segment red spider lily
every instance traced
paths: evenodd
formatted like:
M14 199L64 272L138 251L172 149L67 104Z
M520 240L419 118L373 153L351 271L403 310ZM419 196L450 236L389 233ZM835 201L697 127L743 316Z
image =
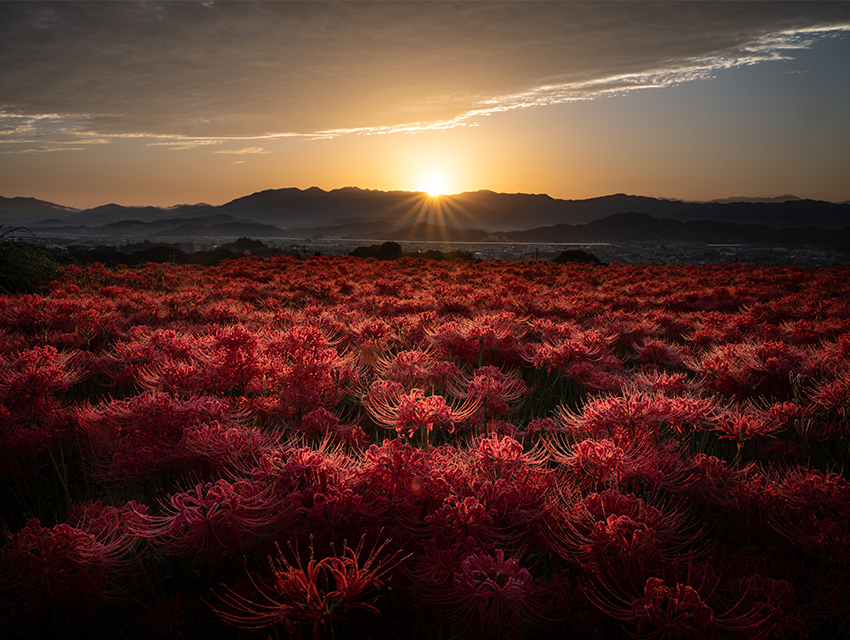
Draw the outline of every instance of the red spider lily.
M419 388L439 393L443 393L462 378L462 374L456 365L450 362L438 360L432 352L427 350L410 350L400 352L391 357L386 356L378 360L375 364L375 368L380 377L404 385L407 389Z
M656 340L661 332L660 328L646 317L638 316L632 313L620 312L610 312L596 320L604 326L604 330L609 336L608 341L621 352L633 349L642 349L637 345L644 345L649 344Z
M770 436L784 426L772 421L764 413L753 411L726 411L720 419L714 429L718 432L721 439L730 439L737 445L739 452L746 441L759 437Z
M843 517L850 516L850 486L846 479L833 472L825 473L819 470L813 469L799 468L787 471L784 476L777 476L773 482L777 492L787 505L796 510L801 510L806 518L814 518L818 513L831 512Z
M306 447L279 449L263 456L257 466L249 470L252 479L276 486L278 493L284 493L300 487L317 483L330 483L337 482L345 476L351 463L339 446L332 449L326 439L320 448L314 450Z
M52 345L25 350L9 356L0 355L0 413L3 417L6 427L1 435L4 453L39 453L70 437L65 411L58 395L82 379L82 373L71 364L72 356L67 353L59 353Z
M294 329L278 341L268 343L262 392L269 396L254 399L253 404L260 414L284 421L299 417L317 407L332 408L344 398L350 387L357 382L358 372L353 366L351 357L339 355L334 348L321 345L328 344L319 330L309 331L302 327L297 333ZM313 341L312 345L308 342L296 347L293 343L299 337Z
M24 624L56 603L64 605L73 612L81 607L94 610L111 597L109 583L113 572L126 565L124 555L132 541L131 537L124 535L114 535L114 529L98 535L61 523L51 529L42 526L38 520L31 520L17 533L5 532L10 541L0 549L0 604L5 611L0 619L0 627L16 627Z
M223 424L214 420L209 423L190 426L184 429L179 446L181 457L185 458L186 464L191 464L194 460L200 466L219 472L224 472L236 469L245 469L254 467L264 455L268 455L279 448L282 442L279 433L246 427L237 423Z
M548 482L547 477L551 475L545 467L548 461L547 455L541 450L524 451L522 445L511 436L494 433L476 438L470 445L466 455L468 465L474 476L490 480L503 480L519 484L529 482L539 488Z
M342 536L375 529L374 510L353 487L344 483L323 486L319 485L307 486L286 496L280 507L281 511L279 519L281 535L298 536L306 530L314 534L317 540L324 541L336 539Z
M693 362L688 365L701 374L713 390L724 395L740 398L762 395L774 397L778 399L790 399L795 380L807 379L811 376L812 366L811 358L801 349L777 342L753 342L740 344L729 344L715 347L698 362Z
M670 575L649 577L639 584L612 581L599 588L589 585L587 592L591 599L610 616L635 626L627 631L635 638L698 638L715 639L726 636L756 638L765 637L772 629L772 608L755 594L748 598L749 586L748 581L738 581L731 590L732 598L728 597L719 589L720 577L709 564L694 564L690 558L679 563L681 567L671 567Z
M241 325L218 329L209 350L204 354L205 366L209 368L212 375L216 380L215 387L223 391L235 389L238 395L244 395L249 386L260 374L262 370L259 360L261 348L260 341L256 335Z
M30 406L47 395L65 390L80 380L82 374L69 367L70 354L64 353L60 354L53 346L38 347L20 352L11 358L5 357L0 362L0 400L8 405L26 407Z
M170 360L181 361L188 361L195 351L196 341L194 336L176 332L172 329L153 329L143 326L135 326L130 329L129 340L117 342L112 349L104 354L101 359L101 367L108 383L117 388L133 387L139 384L145 371L149 368L156 368L158 363Z
M625 476L625 451L609 439L596 440L588 439L574 445L570 455L562 456L554 455L554 459L566 465L570 470L583 475L587 474L591 486L598 487L602 485L616 487L621 485Z
M530 345L524 358L537 368L544 369L548 372L560 372L562 376L576 380L592 389L617 388L616 380L607 380L606 376L617 376L622 370L622 363L611 351L606 339L597 331L592 330L583 333L574 338L567 338L559 342Z
M689 353L684 347L677 345L658 339L649 339L635 346L634 350L638 360L643 363L648 364L654 364L667 367L677 367L683 364Z
M626 618L629 622L637 622L637 637L686 638L712 638L717 636L713 625L714 612L700 597L699 593L691 586L678 583L673 587L667 586L661 578L648 578L645 584L643 597L632 602L630 611ZM654 630L647 633L647 627Z
M465 390L461 391L457 395L479 401L480 405L477 417L481 422L486 423L489 417L510 415L518 409L515 403L525 396L527 389L526 385L516 373L506 374L496 367L486 366L475 370L473 379L469 380Z
M765 617L762 627L773 630L771 637L777 639L790 638L812 638L811 632L806 628L805 622L798 617L801 612L794 586L788 580L765 577L759 574L755 574L730 581L731 597L740 603L743 609L760 610Z
M482 472L492 478L511 477L516 470L524 471L529 465L545 463L543 460L534 460L525 453L521 444L514 439L508 436L501 437L496 434L482 436L475 439L469 449L469 453L478 472Z
M643 367L630 378L626 389L631 392L640 392L654 394L660 393L668 396L697 397L701 395L703 385L700 381L691 379L681 373L670 373L662 371L654 367Z
M330 435L335 436L357 447L363 447L367 443L368 438L361 428L356 425L343 424L337 416L321 407L304 415L300 423L294 427L296 432L318 440L324 439Z
M804 421L812 418L812 412L810 408L802 406L793 402L778 402L771 405L767 411L768 418L783 427L787 426L791 426L798 430Z
M202 562L213 563L224 554L232 554L252 547L260 537L268 534L268 528L275 520L277 516L270 501L270 492L260 483L243 480L231 483L221 479L214 483L199 484L192 490L172 495L169 502L164 504L162 515L139 514L132 527L136 534L147 539L157 548L166 553L184 556L203 555Z
M486 480L474 479L469 487L484 507L494 515L496 533L493 542L506 546L521 546L537 539L547 508L545 496L554 478L551 474L529 473L512 479Z
M554 461L564 465L564 471L570 474L572 481L585 490L633 486L637 488L644 482L670 490L681 490L686 480L685 466L679 454L672 448L660 446L651 439L619 444L612 439L587 439L569 446L563 445L558 438L552 437L543 441L544 447Z
M825 474L817 470L796 469L786 472L785 477L777 476L771 486L777 498L767 508L770 523L775 531L798 548L825 558L840 566L846 565L850 546L850 489L846 480L833 473Z
M818 624L840 628L847 613L848 497L842 440L848 433L845 380L850 369L850 277L841 269L613 265L594 269L545 264L431 265L422 261L371 263L345 258L235 260L216 268L71 269L45 296L4 298L0 311L0 373L55 346L59 368L74 375L69 387L47 381L41 394L2 392L0 460L16 484L9 488L4 517L20 522L13 500L41 512L66 513L64 524L106 545L139 541L133 530L152 534L151 550L138 557L129 575L130 552L109 569L109 581L87 601L44 595L37 612L93 608L126 584L156 584L133 605L106 612L106 625L162 607L145 630L162 633L179 618L163 596L183 591L187 610L197 586L178 554L206 561L203 538L227 544L213 559L313 532L319 559L330 542L372 536L384 525L415 554L391 587L426 604L425 614L454 624L468 618L452 609L463 600L474 610L488 594L457 594L454 578L473 555L493 581L497 550L533 576L516 633L531 634L553 617L571 615L573 635L607 635L617 621L642 636L786 637ZM394 437L362 450L363 433L344 416L368 415L366 392L376 378L388 393L380 397L397 414L404 396L417 420L445 430L485 426L488 435L422 451ZM61 494L40 453L55 453L72 495L111 495L171 497L173 483L192 478L179 509L167 499L161 507L57 506L50 501ZM210 495L221 477L228 483L253 482L267 499L215 505ZM457 423L439 419L471 402L471 390L480 397L476 413ZM740 443L749 463L718 458L724 438ZM174 527L174 547L157 546L179 514L196 529ZM573 570L572 588L559 591L553 576L566 564ZM541 391L507 398L505 388L515 379ZM268 599L234 585L232 590L252 602L271 606ZM333 589L332 575L323 569L316 581L322 594ZM203 567L203 578L233 569L224 562ZM700 602L713 612L709 626L699 627ZM470 620L466 635L491 611L486 606ZM708 561L686 568L687 556L704 552ZM196 633L213 633L198 610ZM723 545L721 553L704 550L709 540ZM493 420L519 409L520 420ZM268 595L274 583L254 577ZM575 616L589 609L598 614L595 620ZM663 580L646 595L648 578ZM13 589L0 594L15 607ZM110 386L119 399L101 397Z
M427 442L428 436L435 426L444 427L448 433L454 432L456 425L469 419L476 411L480 403L479 399L472 400L467 398L459 408L452 408L446 402L444 397L437 395L426 396L424 390L416 388L406 392L403 386L396 383L385 381L376 381L372 385L364 400L366 408L372 418L383 427L396 430L400 436L406 433L409 437L419 430L423 432L423 441Z
M292 635L302 623L312 625L312 639L317 640L322 629L336 621L346 620L345 614L355 607L381 615L375 604L389 572L405 559L397 554L383 554L390 540L374 546L364 559L363 552L365 541L364 535L354 550L345 543L342 555L335 554L316 560L311 537L309 558L305 567L297 548L290 550L295 559L294 563L289 561L278 548L278 558L269 559L273 580L267 583L260 584L249 574L254 593L246 595L230 588L220 598L226 608L216 610L225 622L242 629L259 629L279 624Z
M128 539L134 535L131 530L131 524L139 514L147 514L147 506L137 504L132 501L121 508L106 505L99 501L90 503L73 505L68 514L66 524L82 531L93 535L99 541L105 544L129 544Z
M375 511L374 506L354 487L350 460L338 446L336 450L313 450L306 448L293 449L263 457L258 466L252 473L255 480L269 485L270 499L276 506L274 510L277 514L275 522L280 535L296 536L305 531L309 531L322 541L334 538L337 534L358 531L361 526L368 528ZM327 439L322 445L329 446Z
M427 340L439 354L452 361L457 360L467 364L477 363L479 367L485 363L499 362L509 365L517 363L521 360L523 352L521 340L525 333L525 327L512 312L489 316L483 314L461 322L448 322L430 332ZM460 309L468 309L467 305L461 301Z
M497 549L494 554L483 552L465 553L458 563L451 579L435 589L431 597L435 606L433 613L456 622L462 637L479 638L510 638L525 637L533 628L550 623L551 619L547 617L547 610L555 594L548 584L535 578L513 558L506 558L503 550Z
M635 496L610 490L599 493L592 493L566 511L564 521L550 521L550 530L547 539L554 550L567 560L584 568L600 578L639 579L646 571L657 569L665 558L672 557L682 549L692 544L700 536L698 531L686 532L685 518L673 507L667 506L663 512Z
M812 395L812 401L819 406L827 410L835 411L843 416L846 421L850 420L847 416L850 411L850 373L847 373L839 379L820 385Z
M97 458L95 462L96 473L123 486L129 481L150 482L155 472L188 464L193 456L193 449L186 449L185 432L202 424L226 423L239 428L245 417L243 412L224 399L198 395L179 402L162 392L148 392L125 400L112 400L96 407L84 406L77 408L78 429L87 435Z
M414 350L406 350L391 356L385 356L377 360L373 366L380 377L405 385L409 388L427 388L432 381L431 366L437 359L431 351Z
M423 502L437 498L433 494L431 483L433 468L432 458L419 449L398 440L383 441L380 445L371 445L366 451L361 468L355 472L353 482L365 500L369 502L376 514L386 526L393 526L403 519L419 523Z
M13 354L0 354L0 419L4 427L0 432L0 459L23 454L35 455L48 452L60 443L74 439L72 409L66 409L60 394L81 380L84 374L73 361L80 360L69 353L60 353L52 346L30 348Z
M184 429L208 421L217 421L239 424L243 416L228 400L207 396L195 396L185 400L176 400L167 394L159 392L146 392L125 400L111 400L97 406L83 406L78 411L77 419L81 430L89 436L95 449L107 451L117 444L128 444L133 446L175 444L181 439Z
M745 479L747 472L747 468L735 467L730 466L727 462L714 456L698 453L685 463L685 471L687 478L676 492L686 493L691 499L702 502L710 502L716 504L728 504L729 497Z
M442 506L424 518L425 526L416 532L425 538L437 540L440 547L445 548L457 544L464 543L468 545L473 540L475 545L483 546L488 545L495 536L497 531L494 520L496 513L494 508L488 508L483 505L473 496L466 497L462 499L452 495L445 499Z
M307 325L298 325L293 327L286 332L278 335L268 342L266 348L269 352L292 356L296 358L304 354L319 352L333 347L337 342L329 339L319 327Z
M666 426L680 432L710 428L720 419L720 408L711 400L699 398L669 397L662 394L627 393L620 396L603 396L587 403L583 408L583 414L577 415L562 406L558 412L558 417L565 428L571 433L596 437L609 437L618 442L622 440L639 441L648 436L654 436L661 427Z

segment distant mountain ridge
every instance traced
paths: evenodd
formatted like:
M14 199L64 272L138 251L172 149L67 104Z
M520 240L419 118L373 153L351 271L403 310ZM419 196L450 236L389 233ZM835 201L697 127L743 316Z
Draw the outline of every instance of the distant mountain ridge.
M570 236L580 233L575 227L607 220L606 225L588 226L580 232L585 235L604 229L607 239L622 235L628 227L632 234L664 233L676 236L709 233L706 225L670 226L674 222L679 224L702 222L760 227L762 236L770 235L765 231L811 227L836 231L850 226L850 205L785 196L724 198L710 202L694 202L621 194L616 194L581 200L559 200L544 194L504 194L483 190L433 198L419 192L365 190L354 187L326 191L313 187L303 190L296 188L270 189L247 195L221 205L187 204L170 207L127 207L113 203L80 211L33 198L0 198L0 223L23 225L45 235L125 235L153 237L255 235L262 237L315 236L395 239L430 238L480 239L494 233L515 239L540 236L542 240L571 227Z

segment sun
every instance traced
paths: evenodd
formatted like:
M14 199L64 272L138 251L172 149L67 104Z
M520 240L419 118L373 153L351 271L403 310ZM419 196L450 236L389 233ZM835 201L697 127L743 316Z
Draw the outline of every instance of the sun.
M426 192L430 196L435 198L447 194L450 188L450 184L446 175L442 172L434 170L421 175L418 182L418 190Z

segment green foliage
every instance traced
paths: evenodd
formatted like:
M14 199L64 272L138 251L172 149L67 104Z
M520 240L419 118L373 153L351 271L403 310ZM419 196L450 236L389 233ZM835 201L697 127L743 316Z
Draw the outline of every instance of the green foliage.
M31 243L14 239L14 233L23 229L13 228L5 230L0 230L0 293L26 293L35 291L40 285L50 281L54 278L59 265L49 250Z
M603 266L605 264L591 253L581 250L564 250L559 255L552 259L552 262L562 264L573 262L573 263L590 264Z
M404 257L421 258L440 261L462 261L471 262L476 260L474 254L468 251L454 251L444 252L434 249L404 253L399 243L389 241L380 245L360 246L351 251L349 255L361 258L373 258L381 260L392 260Z
M363 246L355 248L350 254L355 257L364 258L375 258L381 260L388 260L400 258L403 254L401 246L395 242L389 241L379 245Z

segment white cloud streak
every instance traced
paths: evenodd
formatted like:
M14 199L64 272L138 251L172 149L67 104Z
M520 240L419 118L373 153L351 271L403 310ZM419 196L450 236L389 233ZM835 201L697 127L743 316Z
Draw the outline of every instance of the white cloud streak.
M213 152L219 154L240 155L251 154L267 154L272 152L266 151L261 147L247 147L239 149L231 150L223 150Z

